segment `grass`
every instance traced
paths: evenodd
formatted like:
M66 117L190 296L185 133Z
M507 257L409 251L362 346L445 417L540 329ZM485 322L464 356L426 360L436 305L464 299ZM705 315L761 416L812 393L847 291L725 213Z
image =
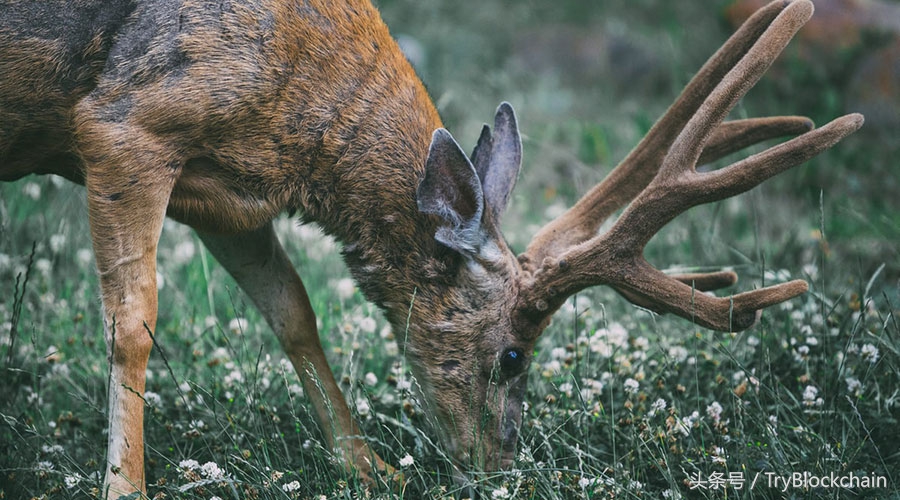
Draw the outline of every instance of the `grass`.
M742 275L740 290L800 276L811 283L809 294L766 311L759 324L745 333L721 334L635 308L606 289L579 294L562 309L539 343L530 374L528 403L515 470L476 476L476 488L485 498L899 498L897 426L900 410L899 217L894 164L898 146L888 130L868 126L829 152L737 199L695 209L676 220L651 242L647 258L661 266L733 267ZM526 163L505 224L507 237L521 251L536 227L598 181L635 143L695 70L731 31L705 3L608 2L586 10L575 1L545 7L515 1L483 4L383 1L380 5L391 28L416 40L426 57L418 66L453 134L468 146L501 99L515 104L526 139ZM335 465L296 378L267 327L242 293L187 228L168 221L160 247L160 319L148 376L146 430L149 495L160 498L358 498L366 495L358 481ZM46 177L32 177L0 186L0 498L85 498L98 493L105 454L106 364L96 276L91 260L83 189ZM449 465L433 442L436 435L409 389L409 375L395 333L354 288L330 238L282 217L277 229L307 285L330 362L373 447L390 463L401 466L407 482L403 491L371 490L373 498L437 498L469 495L451 481ZM807 114L820 123L845 111L843 84L789 48L785 61L741 103L734 115ZM599 33L598 47L615 36L631 50L629 59L648 61L632 85L616 68L578 70L565 55L528 62L522 51L545 31ZM770 486L771 477L801 473L886 478L886 489L781 489Z

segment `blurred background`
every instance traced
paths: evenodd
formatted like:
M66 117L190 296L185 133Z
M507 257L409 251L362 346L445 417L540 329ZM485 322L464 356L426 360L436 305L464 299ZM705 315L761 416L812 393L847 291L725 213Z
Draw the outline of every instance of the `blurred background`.
M560 212L605 175L631 149L674 99L697 69L755 9L766 3L762 0L660 2L651 0L590 2L567 0L551 2L529 1L455 2L382 0L378 7L427 85L449 129L466 149L474 144L482 123L489 122L498 102L509 100L517 111L525 141L525 165L507 221L507 235L520 250L534 232L526 225L538 223ZM863 112L867 120L863 129L818 158L772 180L741 201L726 201L718 224L753 230L735 232L733 238L752 237L776 251L794 242L826 237L829 248L847 258L841 262L870 272L886 262L891 283L897 284L900 234L900 180L900 2L881 0L816 0L816 14L762 80L732 112L732 118L785 114L807 115L820 125L844 113ZM709 247L701 239L695 249L702 257ZM701 207L698 225L711 218Z

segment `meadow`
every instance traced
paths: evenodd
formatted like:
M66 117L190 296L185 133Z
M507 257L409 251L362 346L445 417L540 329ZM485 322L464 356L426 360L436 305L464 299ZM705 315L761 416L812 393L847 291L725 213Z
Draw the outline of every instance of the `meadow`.
M159 250L159 320L147 377L146 464L149 498L214 499L488 498L493 499L708 498L900 498L900 239L899 122L875 119L833 149L739 197L691 210L671 223L647 246L647 259L662 269L734 269L741 276L736 292L800 277L810 282L809 294L766 310L758 324L743 333L719 333L633 306L607 288L579 293L559 311L535 350L517 458L511 471L473 474L470 488L458 486L430 421L415 398L415 384L402 357L402 338L360 294L339 257L340 243L286 215L276 221L277 229L310 294L326 354L367 437L384 459L403 471L403 486L368 489L337 466L315 422L299 381L262 318L189 228L167 220ZM524 170L503 224L510 245L521 252L538 227L568 207L628 153L704 61L734 30L722 17L727 2L659 1L459 2L383 0L378 4L389 27L402 41L453 135L468 148L502 99L515 105L524 139ZM0 186L0 499L77 499L98 497L104 471L107 373L98 285L88 232L84 189L57 178L34 176ZM859 59L887 42L876 32L849 47L829 48L796 41L732 113L733 118L798 113L822 123L857 108L853 84ZM802 477L857 477L851 488L775 483L798 473ZM758 149L733 154L731 162Z

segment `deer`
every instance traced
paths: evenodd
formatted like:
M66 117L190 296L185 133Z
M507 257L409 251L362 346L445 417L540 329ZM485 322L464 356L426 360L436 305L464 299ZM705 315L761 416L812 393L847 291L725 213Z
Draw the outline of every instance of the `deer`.
M347 470L368 481L393 472L362 436L323 353L308 292L274 232L272 220L283 212L294 212L342 242L342 257L363 294L404 338L406 354L426 410L438 423L448 454L459 468L494 470L510 467L519 435L528 369L536 341L568 297L587 288L606 284L635 305L660 313L672 313L705 328L727 332L750 328L765 308L804 294L809 287L802 279L719 297L707 293L736 283L734 271L667 275L647 262L642 253L651 236L690 207L732 197L816 156L859 128L864 117L850 113L818 128L801 116L724 120L814 12L810 0L774 0L751 16L698 71L672 105L624 160L565 213L545 225L518 256L509 248L499 228L520 170L523 149L516 116L510 104L502 103L468 155L444 127L434 104L372 4L368 0L211 2L197 0L136 2L87 0L75 3L7 1L0 6L0 179L10 181L29 174L56 174L83 185L101 294L109 366L107 451L103 498L145 496L143 425L145 371L154 343L157 313L156 259L158 242L166 216L193 227L206 247L256 305L297 372L325 437ZM764 140L792 137L720 169L696 168ZM620 209L619 218L602 233L601 224Z

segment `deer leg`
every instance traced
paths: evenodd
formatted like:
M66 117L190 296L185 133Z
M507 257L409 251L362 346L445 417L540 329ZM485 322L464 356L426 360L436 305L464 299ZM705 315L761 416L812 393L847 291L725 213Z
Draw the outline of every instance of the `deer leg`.
M151 335L156 326L157 310L156 253L169 198L177 176L178 168L173 168L175 153L153 135L138 127L128 125L124 116L116 122L98 108L84 106L78 112L78 147L84 161L91 235L99 274L104 312L104 326L110 370L108 394L109 414L107 462L103 498L113 498L145 491L143 429L143 414L146 367L153 343Z
M215 257L228 271L249 296L274 331L300 378L306 392L314 406L316 416L330 448L343 455L344 465L348 472L357 471L362 479L371 482L370 473L375 470L393 473L393 468L385 464L363 439L329 366L319 340L315 316L303 284L277 238L270 223L258 230L227 236L198 233L206 246Z

